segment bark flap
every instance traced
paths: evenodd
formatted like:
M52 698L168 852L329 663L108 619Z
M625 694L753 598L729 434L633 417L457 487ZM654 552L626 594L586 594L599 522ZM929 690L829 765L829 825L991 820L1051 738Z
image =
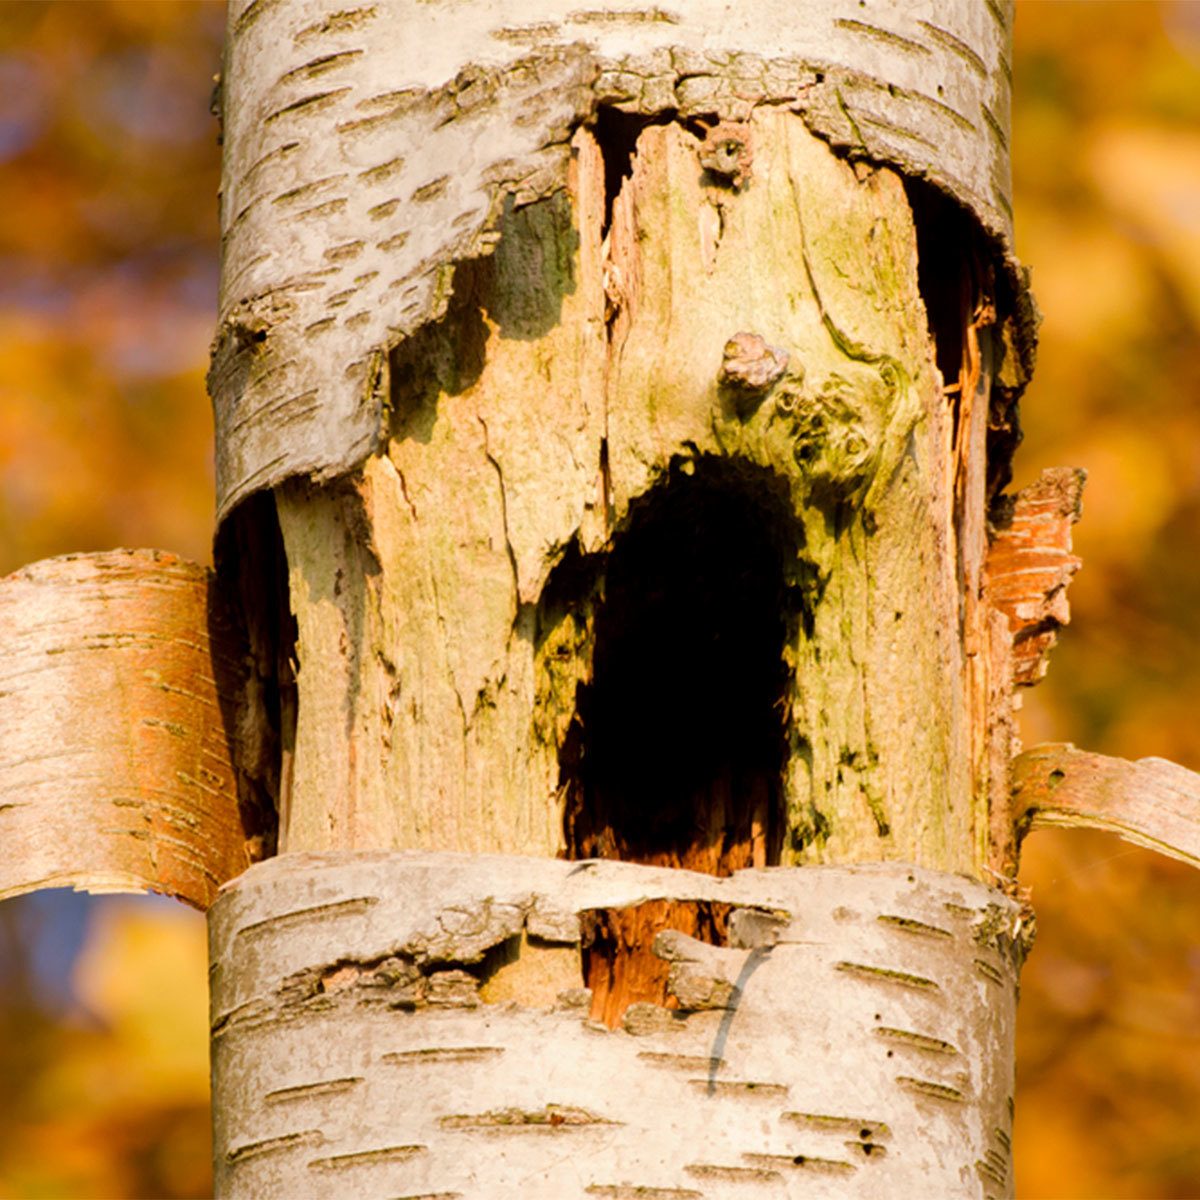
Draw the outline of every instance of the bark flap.
M454 264L491 253L502 214L565 188L572 132L605 110L702 122L720 131L765 105L791 108L819 135L850 155L893 165L910 177L928 179L970 211L988 236L1012 297L1006 340L1020 381L1031 366L1036 323L1024 275L1012 256L1008 150L1011 3L1006 0L891 0L865 9L853 0L812 0L798 17L794 4L759 0L736 7L710 0L669 7L580 9L564 0L523 3L519 21L499 22L489 3L344 5L344 0L231 3L223 97L225 162L222 202L223 265L220 321L209 379L217 420L218 509L222 518L245 496L299 474L323 479L348 472L379 447L386 431L389 352L446 310ZM741 188L753 175L752 155L723 135L710 142L703 161L709 173Z
M1200 775L1168 760L1149 757L1135 762L1078 750L1070 744L1039 744L1017 757L1014 764L1014 809L1022 836L1032 829L1056 826L1094 828L1114 832L1126 840L1195 866L1200 866Z

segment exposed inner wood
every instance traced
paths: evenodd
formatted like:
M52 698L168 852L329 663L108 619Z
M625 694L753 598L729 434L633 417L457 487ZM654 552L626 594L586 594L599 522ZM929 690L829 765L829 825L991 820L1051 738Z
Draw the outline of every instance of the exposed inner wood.
M796 116L827 142L913 178L930 179L973 213L1021 295L1025 289L1006 247L1012 232L1008 177L1009 68L1007 0L966 0L884 10L852 0L805 5L803 21L783 0L756 0L732 11L725 5L623 5L601 20L596 10L545 0L475 10L421 2L396 20L389 5L308 0L303 7L249 2L245 21L232 5L225 81L217 93L224 117L225 163L221 217L224 267L212 386L216 404L218 505L222 518L248 493L309 472L324 479L355 469L377 445L388 390L370 386L372 360L443 313L445 274L454 264L486 253L507 195L521 207L561 191L570 169L569 130L607 116L744 124L764 109ZM1015 341L1028 359L1034 337L1027 300ZM729 143L720 138L707 156L719 172L728 166ZM453 13L453 38L444 37L448 10Z
M958 252L964 221L918 214L898 173L838 157L792 114L764 107L710 138L703 122L620 120L574 131L570 192L504 211L492 255L444 274L445 316L402 343L378 369L389 398L386 448L355 474L324 486L294 482L276 491L298 630L298 722L283 845L291 850L370 846L619 858L725 874L751 865L896 860L987 876L1008 820L1007 726L987 712L1008 713L1006 646L977 590L984 547L990 371L984 287ZM589 979L647 979L661 1000L661 966L650 959L654 929L637 924L594 942L647 956L636 970L586 965ZM681 912L661 918L704 938L701 917ZM596 1010L612 1020L621 1006L597 984Z
M987 503L991 488L1005 485L1012 448L1005 411L996 413L996 284L985 248L971 218L956 202L921 180L907 180L906 192L913 210L921 297L942 382L947 419L942 457L945 464L947 493L952 497L955 563L959 596L957 615L965 658L965 680L972 713L969 754L977 793L974 838L978 853L993 881L1016 877L1015 840L1010 808L1009 766L1014 740L1010 645L1006 622L984 592L984 563L988 546Z
M723 947L727 942L730 905L701 901L651 900L632 907L598 910L582 915L581 924L584 983L592 992L591 1017L616 1029L632 1003L652 1003L672 1010L680 1007L668 990L671 962L652 953L655 938L664 930L677 930L704 943Z

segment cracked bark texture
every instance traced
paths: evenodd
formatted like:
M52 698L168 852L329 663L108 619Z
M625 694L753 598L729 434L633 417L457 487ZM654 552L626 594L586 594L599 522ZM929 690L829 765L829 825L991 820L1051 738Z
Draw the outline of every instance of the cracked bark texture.
M726 879L619 863L440 854L336 853L287 855L252 868L220 896L210 917L217 1193L266 1199L307 1195L445 1197L619 1197L1011 1195L1012 1055L1017 975L1026 937L1019 906L976 882L943 873L881 866L742 872ZM669 962L676 1007L635 1006L616 1032L588 1021L587 996L577 988L580 916L663 898L721 901L732 908L729 945L717 948L674 933L661 933L655 952ZM507 969L503 948L521 940L573 966L540 1002L513 1003L496 990Z

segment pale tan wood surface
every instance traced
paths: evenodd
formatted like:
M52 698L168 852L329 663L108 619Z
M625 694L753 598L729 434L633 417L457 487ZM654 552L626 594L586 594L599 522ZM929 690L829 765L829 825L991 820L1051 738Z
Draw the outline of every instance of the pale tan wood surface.
M1008 149L1011 0L871 0L806 0L801 14L790 0L760 0L731 7L725 0L584 7L571 0L529 0L503 6L487 2L346 4L343 0L239 1L230 5L227 51L219 98L224 124L221 315L209 385L216 400L218 508L223 518L244 496L299 474L328 479L352 469L383 442L388 394L388 353L446 312L454 264L491 254L506 210L553 196L568 182L573 129L592 124L602 106L640 115L745 121L756 107L789 108L829 144L933 182L974 214L991 241L1021 312L1010 346L1028 363L1035 330L1022 276L1011 254Z

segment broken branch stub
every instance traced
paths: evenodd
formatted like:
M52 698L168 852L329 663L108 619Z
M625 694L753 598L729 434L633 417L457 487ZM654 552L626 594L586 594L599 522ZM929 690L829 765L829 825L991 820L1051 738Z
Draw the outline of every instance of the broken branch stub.
M286 855L259 865L225 888L210 914L215 1125L216 1186L219 1196L275 1200L322 1191L340 1196L673 1196L779 1194L873 1198L923 1194L1011 1196L1012 1051L1017 971L1027 942L1019 906L975 881L897 864L741 872L727 879L620 863L440 854L331 853ZM728 905L738 934L719 947L664 932L657 949L670 969L670 1006L640 1003L614 1031L588 1021L588 994L569 986L540 1005L489 1000L496 972L515 967L503 949L520 945L518 962L555 954L578 967L581 918L651 900Z
M37 562L0 581L0 831L6 850L0 861L0 898L51 886L93 891L161 891L205 910L221 885L263 854L266 815L240 805L230 747L235 744L247 662L241 634L217 595L213 573L165 552L120 550Z

